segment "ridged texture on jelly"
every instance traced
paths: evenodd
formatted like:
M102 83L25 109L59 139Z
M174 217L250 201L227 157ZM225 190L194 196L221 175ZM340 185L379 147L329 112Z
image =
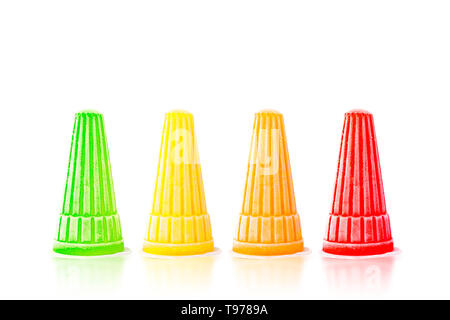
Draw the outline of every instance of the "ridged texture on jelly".
M255 115L254 123L243 202L237 230L235 236L235 240L254 243L282 243L302 240L300 221L297 211L295 199L283 117L280 113L273 111L262 111Z
M325 240L336 242L362 243L388 241L392 239L389 218L386 211L385 198L373 118L372 114L362 111L354 111L346 114L342 135L333 202L330 216L328 222L328 228Z
M182 111L168 112L165 117L154 197L153 208L150 217L146 240L153 242L172 243L188 243L208 241L212 240L210 220L207 211L201 170L195 136L193 117L190 113Z
M62 242L85 243L101 243L118 241L122 240L120 220L117 211L106 136L103 117L100 113L76 113L71 146L68 171L62 211L59 222L58 233L56 239Z

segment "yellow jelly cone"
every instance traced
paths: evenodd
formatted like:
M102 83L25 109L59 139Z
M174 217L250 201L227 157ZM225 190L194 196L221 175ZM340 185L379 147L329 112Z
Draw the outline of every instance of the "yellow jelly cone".
M214 247L211 230L210 220L206 207L201 170L195 137L193 115L184 111L173 111L166 114L163 132L153 206L145 239L143 249L146 253L164 255L188 255L201 254L213 251Z
M255 115L254 124L243 203L238 225L233 244L233 251L244 254L253 255L279 255L296 253L304 250L299 217L296 207L285 131L283 117L279 112L268 110L264 110Z

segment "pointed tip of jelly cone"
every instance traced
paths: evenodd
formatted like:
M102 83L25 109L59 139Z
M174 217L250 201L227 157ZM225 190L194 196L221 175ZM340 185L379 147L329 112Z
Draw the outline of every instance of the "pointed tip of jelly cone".
M266 114L275 115L282 115L279 111L272 109L264 109L259 111L255 114L264 115L268 115Z
M192 117L193 115L192 113L186 110L178 109L173 109L175 110L171 110L167 112L166 111L166 115L177 115L188 116Z
M357 114L368 115L372 115L372 113L366 110L362 109L353 109L351 110L347 112L346 111L346 115Z
M76 113L77 114L91 114L102 115L102 113L96 110L92 109L83 109L85 110L81 110Z

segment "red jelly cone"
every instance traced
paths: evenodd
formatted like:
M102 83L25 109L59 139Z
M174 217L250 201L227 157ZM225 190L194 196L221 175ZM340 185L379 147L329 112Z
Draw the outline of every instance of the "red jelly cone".
M338 168L332 207L328 222L328 226L323 247L324 251L330 254L356 256L381 254L393 251L393 243L390 226L390 221L386 209L383 185L374 125L373 116L368 111L355 110L346 113L341 142Z

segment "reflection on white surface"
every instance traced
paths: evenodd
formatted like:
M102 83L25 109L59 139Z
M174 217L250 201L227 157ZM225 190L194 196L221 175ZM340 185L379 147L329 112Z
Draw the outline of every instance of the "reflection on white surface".
M111 290L120 287L124 262L126 257L122 256L117 256L113 257L89 258L80 258L80 259L56 257L52 259L56 269L56 278L58 288L73 291L109 290Z
M171 292L177 293L181 291L192 293L199 292L203 292L210 288L214 264L217 257L213 255L209 256L183 257L171 259L142 257L148 284L153 290L166 293Z
M235 279L237 286L243 289L254 291L262 290L285 289L295 289L299 287L304 262L306 258L302 256L290 256L292 257L287 257L272 259L246 259L233 257L233 266L235 275Z
M363 291L385 291L389 286L395 258L394 256L386 256L386 257L362 259L339 259L323 257L322 260L325 267L326 276L329 288L336 290Z

